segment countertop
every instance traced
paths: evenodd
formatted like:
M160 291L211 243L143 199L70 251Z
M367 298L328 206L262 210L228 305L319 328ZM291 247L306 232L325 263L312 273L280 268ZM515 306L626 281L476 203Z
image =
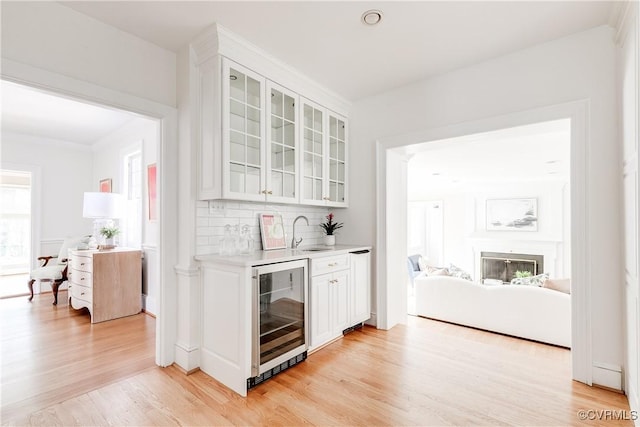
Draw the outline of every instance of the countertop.
M302 247L295 249L286 249L263 251L256 251L250 254L243 255L225 256L214 254L199 255L195 256L196 260L202 262L209 262L226 264L240 266L254 266L282 262L304 259L310 259L343 254L363 250L371 250L371 246L361 245L338 245L332 246L314 245L306 248ZM311 248L317 250L309 250Z

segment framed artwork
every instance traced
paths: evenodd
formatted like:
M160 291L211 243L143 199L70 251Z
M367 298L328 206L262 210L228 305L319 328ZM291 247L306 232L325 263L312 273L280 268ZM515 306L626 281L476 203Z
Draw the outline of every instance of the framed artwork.
M263 249L263 250L282 249L287 247L284 227L281 214L260 214L260 218L259 220Z
M112 179L104 179L99 181L99 191L101 192L105 192L109 193L112 192Z
M537 209L537 198L520 198L518 199L498 199L486 200L486 231L537 231L538 214Z
M155 163L147 166L147 173L148 195L148 217L149 221L153 221L157 220L157 167Z

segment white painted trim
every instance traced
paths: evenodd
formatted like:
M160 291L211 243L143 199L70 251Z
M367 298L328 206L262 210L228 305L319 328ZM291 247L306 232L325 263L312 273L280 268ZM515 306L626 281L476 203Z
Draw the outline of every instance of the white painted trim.
M190 347L185 345L181 343L176 343L175 348L176 357L175 358L175 363L184 369L188 372L200 366L200 347Z
M197 63L201 63L209 59L218 53L285 87L290 90L315 101L323 106L344 116L348 116L351 106L350 102L338 94L329 90L299 71L260 48L218 24L214 24L205 30L191 42L196 58Z
M586 243L590 241L587 205L588 186L588 140L589 100L580 100L572 102L495 117L383 138L376 142L377 168L376 172L377 218L377 267L376 275L378 279L376 297L377 302L378 328L387 329L393 326L389 321L389 313L387 296L387 229L385 208L386 204L386 172L387 150L417 144L428 144L434 141L547 121L571 118L571 232L572 282L577 284L572 292L572 375L575 380L592 385L591 280L587 258L589 251ZM406 298L406 288L402 288L400 298ZM404 263L405 259L393 259L398 263ZM395 236L405 240L407 236Z
M632 413L638 414L638 417L634 421L634 426L640 427L640 398L636 390L632 388L630 388L624 391L627 397L630 407ZM631 382L627 372L627 374L625 377L625 382L627 388Z
M158 191L159 217L158 221L159 227L159 309L156 318L156 363L161 366L170 366L175 358L175 349L177 316L176 307L177 292L176 277L173 267L177 258L177 251L175 245L178 235L176 178L178 174L177 167L178 147L177 130L177 111L174 107L165 105L122 92L100 86L43 69L2 58L2 68L0 72L2 79L25 85L64 97L92 104L124 110L160 120L161 128L157 163L159 176Z
M593 384L607 387L613 389L622 391L622 369L620 366L594 361L593 366L592 380Z
M48 239L42 239L40 240L40 244L52 244L63 243L64 239L65 238L52 238Z
M200 273L200 271L199 267L195 266L182 266L178 265L174 267L174 269L177 275L185 277L198 277Z
M30 143L45 146L47 147L71 149L80 151L89 152L93 150L90 145L83 144L62 140L19 133L4 131L2 131L2 140L8 140L10 139L16 142L25 143Z

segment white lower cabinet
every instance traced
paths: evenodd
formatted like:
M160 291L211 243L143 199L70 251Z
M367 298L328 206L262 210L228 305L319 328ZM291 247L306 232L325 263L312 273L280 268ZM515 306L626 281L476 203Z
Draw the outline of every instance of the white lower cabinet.
M349 327L349 307L348 303L349 277L349 270L343 270L335 273L313 276L311 280L310 305L311 330L310 349L316 348L342 335L343 330Z
M368 320L370 316L370 252L365 252L315 258L311 260L310 301L310 350L314 350L341 336L344 330Z
M350 268L351 272L350 283L350 326L364 322L371 317L371 271L370 252L350 253Z

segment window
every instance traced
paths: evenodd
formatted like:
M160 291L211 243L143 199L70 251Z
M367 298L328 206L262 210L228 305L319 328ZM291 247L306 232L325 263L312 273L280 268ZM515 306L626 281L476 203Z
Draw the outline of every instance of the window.
M31 229L31 172L25 172L2 170L0 176L0 195L1 199L0 218L0 264L3 274L16 274L28 272L30 263Z
M129 154L124 156L124 193L126 201L125 216L122 221L122 239L121 244L128 247L137 248L141 247L142 239L142 152L138 150Z

